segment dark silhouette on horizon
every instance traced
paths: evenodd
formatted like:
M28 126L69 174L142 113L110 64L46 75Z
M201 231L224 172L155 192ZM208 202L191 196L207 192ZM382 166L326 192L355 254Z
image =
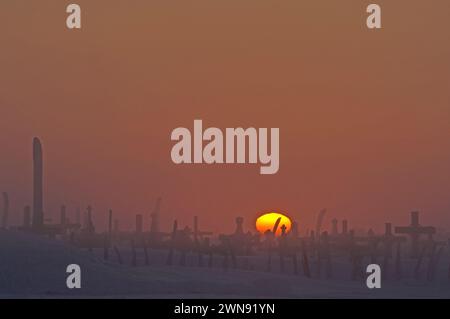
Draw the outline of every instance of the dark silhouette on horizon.
M33 140L33 210L32 227L38 231L42 229L44 224L43 197L43 157L42 146L39 138L35 137Z

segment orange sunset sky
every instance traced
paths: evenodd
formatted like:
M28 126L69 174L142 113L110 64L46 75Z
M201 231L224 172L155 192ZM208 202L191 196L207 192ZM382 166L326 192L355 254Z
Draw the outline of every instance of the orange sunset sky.
M96 227L105 228L108 207L120 216L123 227L133 227L135 213L149 214L158 196L163 196L161 212L162 227L168 230L173 219L190 224L194 215L199 215L201 228L216 231L233 231L235 216L245 216L245 228L251 228L259 211L281 211L299 221L301 232L313 226L319 209L328 208L327 226L331 217L349 218L351 227L372 227L382 231L384 221L407 224L410 210L420 210L422 223L450 227L450 2L446 0L420 0L372 1L382 6L383 30L369 31L365 25L367 1L260 0L76 1L82 8L82 30L70 31L65 25L67 1L45 0L0 2L0 191L9 191L13 222L20 222L23 204L31 204L31 143L34 136L42 138L45 158L45 214L57 219L59 207L64 202L72 217L76 206L93 205ZM280 169L277 175L259 175L259 165L177 166L170 161L171 131L180 126L191 128L195 119L202 119L206 127L280 127Z

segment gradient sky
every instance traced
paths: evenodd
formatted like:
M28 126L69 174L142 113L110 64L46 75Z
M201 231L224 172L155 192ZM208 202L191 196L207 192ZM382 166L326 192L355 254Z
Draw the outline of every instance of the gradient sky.
M109 206L118 214L124 227L132 227L135 213L149 214L158 195L162 196L162 226L167 229L175 216L183 223L191 223L192 216L199 215L201 227L216 231L233 231L235 216L245 216L245 227L250 227L259 212L277 210L299 219L301 230L312 226L320 209L328 208L328 221L333 217L350 219L350 227L373 227L380 230L386 220L402 225L409 221L409 212L415 208L423 212L422 223L450 227L450 2L446 0L415 0L377 1L383 8L383 30L370 32L365 26L365 8L371 2L358 0L334 1L274 0L72 1L81 5L83 12L82 31L69 31L65 26L67 1L48 1L3 0L0 4L0 190L9 192L16 221L20 220L23 205L31 202L31 143L34 136L42 138L45 156L46 214L56 217L61 204L65 202L71 215L76 207L92 204L98 228L104 227ZM280 172L274 176L259 175L259 166L177 166L170 161L170 131L179 126L192 127L194 119L203 119L204 126L227 127L280 127Z

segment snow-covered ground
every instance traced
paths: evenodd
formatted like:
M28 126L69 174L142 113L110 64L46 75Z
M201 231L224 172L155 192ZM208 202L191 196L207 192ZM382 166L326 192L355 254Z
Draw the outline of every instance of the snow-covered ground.
M431 283L424 280L416 281L408 277L401 281L383 281L381 289L367 289L364 279L352 282L347 276L346 263L335 262L336 276L332 279L308 279L302 275L282 274L275 272L236 270L225 270L221 268L165 266L163 262L155 262L164 257L164 252L152 251L150 254L151 266L144 266L141 258L139 267L131 267L128 262L129 257L124 253L125 266L117 264L111 251L111 262L102 261L101 252L93 253L71 247L59 241L13 231L0 231L0 298L29 298L68 298L77 297L100 298L108 297L119 298L450 298L450 282L448 278L448 257L442 259L436 280ZM81 268L81 289L67 289L66 284L66 267L70 264L78 264ZM405 272L413 266L405 262ZM279 261L274 258L274 265Z

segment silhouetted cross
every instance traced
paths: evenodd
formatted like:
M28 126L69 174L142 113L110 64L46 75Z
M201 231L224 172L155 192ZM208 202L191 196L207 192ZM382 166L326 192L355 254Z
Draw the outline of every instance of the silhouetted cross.
M421 234L426 234L431 237L436 231L435 227L429 226L420 226L419 221L419 212L411 212L411 226L395 227L395 232L401 234L406 234L410 236L411 240L411 257L418 257L419 247L419 238Z
M281 227L282 234L283 236L286 235L286 231L287 227L283 224Z

